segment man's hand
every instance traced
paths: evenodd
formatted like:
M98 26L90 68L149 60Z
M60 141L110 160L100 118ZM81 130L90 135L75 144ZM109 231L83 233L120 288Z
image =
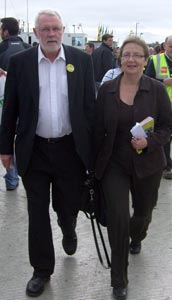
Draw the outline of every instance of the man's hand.
M5 77L7 74L7 72L1 68L0 69L0 77L4 75Z
M12 169L14 164L13 155L8 155L5 154L1 155L1 160L3 165L7 170L11 170Z
M86 173L87 175L86 179L84 183L84 186L88 188L89 189L94 189L94 179L95 179L94 175L94 171L91 171Z
M84 184L83 193L81 199L80 210L85 212L86 213L92 214L94 211L94 173L93 171L89 172L87 170L86 175L86 181L85 179Z

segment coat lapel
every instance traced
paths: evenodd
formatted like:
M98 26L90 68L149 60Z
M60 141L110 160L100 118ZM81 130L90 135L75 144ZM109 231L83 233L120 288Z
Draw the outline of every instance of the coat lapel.
M33 47L31 52L29 53L30 57L28 59L28 84L33 97L34 103L37 106L39 103L39 83L38 66L38 47Z
M64 45L63 44L65 54L66 62L67 77L68 85L68 93L69 103L71 104L74 98L76 85L77 80L76 65L76 58L73 56L71 51L70 48Z

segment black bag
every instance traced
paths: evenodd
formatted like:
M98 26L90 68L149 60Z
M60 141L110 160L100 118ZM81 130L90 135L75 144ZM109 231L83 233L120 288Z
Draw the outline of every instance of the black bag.
M106 221L106 209L103 191L100 181L99 181L95 179L94 182L94 186L92 187L85 185L84 188L83 194L82 196L80 210L83 211L86 215L86 216L90 218L90 215L98 221L101 225L105 227L107 226Z
M80 210L84 212L87 218L90 219L93 233L94 240L97 252L100 262L104 268L109 268L111 264L110 261L108 254L103 236L101 229L100 224L106 227L106 208L104 199L103 190L100 181L96 180L94 180L94 186L91 186L86 184L84 187L81 204ZM104 264L100 250L96 231L97 232L98 231L99 235L102 245L106 259L106 264ZM97 230L96 229L97 226Z

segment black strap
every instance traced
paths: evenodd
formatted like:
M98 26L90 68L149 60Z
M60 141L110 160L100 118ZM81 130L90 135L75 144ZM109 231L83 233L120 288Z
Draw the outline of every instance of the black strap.
M91 220L91 223L93 234L94 239L97 252L98 256L100 262L104 268L108 269L112 266L111 265L107 250L103 236L102 231L100 225L93 215L90 215L89 219ZM104 263L100 249L97 236L95 226L94 220L96 223L97 227L102 244L106 260L106 262L107 264Z
M87 218L91 221L91 224L94 240L98 256L100 262L104 268L108 269L111 267L111 263L109 257L105 243L100 225L96 216L93 203L94 203L95 198L94 189L89 189L89 203L92 209L84 210L83 210ZM98 232L102 245L104 252L105 257L106 259L106 263L104 263L100 249L99 243L98 241L97 232Z

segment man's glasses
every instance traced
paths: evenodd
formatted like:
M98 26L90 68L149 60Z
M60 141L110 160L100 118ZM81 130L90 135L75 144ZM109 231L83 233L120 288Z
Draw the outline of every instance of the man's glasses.
M59 33L60 31L60 34L63 30L63 27L45 27L41 28L38 28L36 29L43 33L49 34L51 32L55 33Z
M134 59L134 60L138 60L144 57L145 57L145 55L137 54L133 54L127 53L122 55L122 59L127 60L131 59L130 58L130 57Z

